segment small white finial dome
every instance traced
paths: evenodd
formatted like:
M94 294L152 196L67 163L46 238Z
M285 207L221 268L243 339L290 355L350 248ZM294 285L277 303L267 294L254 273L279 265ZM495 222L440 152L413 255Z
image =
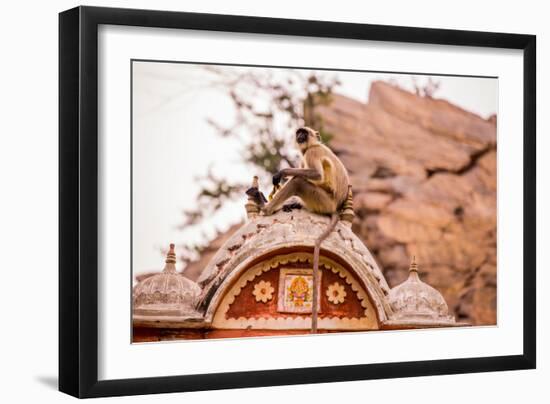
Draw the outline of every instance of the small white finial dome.
M177 316L195 313L195 305L197 297L200 295L201 289L196 283L181 274L176 272L176 256L174 250L174 244L170 244L170 248L167 254L166 260L166 264L162 272L148 277L139 283L134 287L133 294L134 313L141 315L154 315Z
M437 290L420 280L417 266L414 255L410 267L408 279L404 282L390 290L388 300L391 307L394 312L393 319L398 320L416 321L420 322L433 321L440 323L455 323L454 316L449 315L448 307L443 297Z

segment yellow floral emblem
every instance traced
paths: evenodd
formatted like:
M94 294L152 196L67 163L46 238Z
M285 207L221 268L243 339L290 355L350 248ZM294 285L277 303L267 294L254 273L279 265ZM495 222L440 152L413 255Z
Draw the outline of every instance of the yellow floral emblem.
M334 283L328 286L326 293L327 297L330 303L337 304L343 303L347 294L345 290L343 285L337 282Z
M288 289L288 297L290 301L294 303L295 306L300 307L306 303L311 301L311 291L308 283L305 278L301 276L296 276L292 281Z
M261 302L265 303L272 299L273 295L274 289L270 282L260 281L254 287L253 294L257 302Z

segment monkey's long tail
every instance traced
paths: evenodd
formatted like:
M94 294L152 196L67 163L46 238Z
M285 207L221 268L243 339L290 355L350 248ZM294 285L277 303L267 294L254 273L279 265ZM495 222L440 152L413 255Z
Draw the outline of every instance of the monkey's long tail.
M338 221L339 217L339 213L333 213L331 217L330 223L325 230L317 239L314 246L313 267L313 279L312 310L312 314L311 333L317 333L318 313L318 304L317 304L319 297L318 298L319 288L319 261L320 247L322 242L328 237L335 227Z

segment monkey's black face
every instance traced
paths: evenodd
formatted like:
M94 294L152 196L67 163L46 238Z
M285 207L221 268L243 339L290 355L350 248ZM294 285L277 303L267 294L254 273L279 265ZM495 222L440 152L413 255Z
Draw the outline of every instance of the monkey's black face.
M301 128L296 131L296 141L298 144L302 144L307 142L308 141L309 131L303 128Z

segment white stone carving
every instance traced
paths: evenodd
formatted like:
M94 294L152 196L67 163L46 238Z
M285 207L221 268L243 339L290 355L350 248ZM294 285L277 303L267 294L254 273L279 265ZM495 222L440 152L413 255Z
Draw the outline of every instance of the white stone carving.
M263 281L263 280L254 285L253 295L254 295L257 302L265 303L273 298L274 288L269 281Z
M334 304L340 304L344 302L347 294L343 285L337 282L334 282L334 283L328 286L326 293L327 297L329 301L330 302Z
M170 249L167 255L163 271L146 278L137 284L133 290L133 309L134 315L151 316L196 316L195 306L196 300L200 294L201 290L197 284L176 271L176 257L173 244L171 244Z
M393 317L389 320L398 321L402 321L420 324L427 323L436 325L455 324L454 316L449 315L448 307L442 295L437 290L420 280L418 273L417 265L413 258L411 265L408 279L399 285L391 289L388 300L394 312Z

